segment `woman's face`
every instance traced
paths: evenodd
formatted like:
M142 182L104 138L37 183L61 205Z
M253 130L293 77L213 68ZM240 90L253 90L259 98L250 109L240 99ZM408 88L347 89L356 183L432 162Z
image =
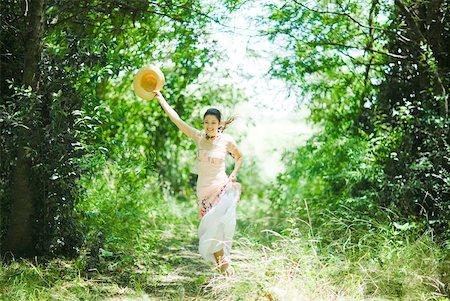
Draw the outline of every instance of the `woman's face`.
M208 135L208 136L212 137L216 135L218 131L219 127L219 121L217 117L213 115L206 115L203 122L204 129Z

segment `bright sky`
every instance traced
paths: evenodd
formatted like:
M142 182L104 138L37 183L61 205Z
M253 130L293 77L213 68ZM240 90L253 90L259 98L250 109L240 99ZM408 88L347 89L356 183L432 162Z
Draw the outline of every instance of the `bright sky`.
M306 123L305 119L308 114L306 109L299 109L298 100L293 96L288 97L288 87L280 80L271 78L267 75L272 59L279 47L270 43L266 38L257 36L259 27L251 18L255 17L263 11L260 3L253 3L242 8L231 16L226 27L214 24L212 37L218 41L220 47L225 49L229 57L218 63L224 68L232 70L233 81L243 88L249 99L249 103L244 103L237 108L237 112L240 118L232 128L234 132L247 134L245 138L241 139L240 146L246 155L254 155L260 166L264 175L269 179L273 179L282 169L281 156L284 151L299 145L312 134L312 126Z

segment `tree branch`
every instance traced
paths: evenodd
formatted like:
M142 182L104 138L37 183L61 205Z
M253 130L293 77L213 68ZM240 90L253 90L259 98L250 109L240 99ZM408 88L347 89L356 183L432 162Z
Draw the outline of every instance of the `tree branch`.
M318 10L311 8L297 0L293 0L295 3L304 8L315 13L322 14L326 14L337 15L346 17L355 23L359 26L368 29L374 29L382 31L393 32L389 30L384 28L377 27L370 25L366 25L359 21L349 14L345 12L328 11L324 11Z
M418 51L426 57L428 52L432 54L434 59L435 59L433 52L429 45L428 41L421 31L416 19L417 18L404 4L401 0L395 0L395 5L399 7L400 10L405 17L411 29L418 39L419 43ZM448 109L449 111L448 102L448 98L446 93L446 89L440 76L439 71L435 68L431 67L427 60L425 60L425 64L434 76L436 83L435 83L438 89L435 93L441 94L444 100L444 112L447 117L448 115ZM425 46L427 50L423 51L423 46Z
M426 40L424 36L420 30L419 26L414 18L418 16L414 16L412 12L405 6L401 0L395 0L395 3L399 8L403 14L406 18L410 26L413 31L421 41L426 42Z
M393 53L383 51L374 49L373 48L371 49L365 48L364 50L370 52L377 53L391 57L397 59L407 59L408 57L409 56L395 54ZM316 45L323 46L336 46L348 49L363 50L354 46L343 44L332 42L324 42Z

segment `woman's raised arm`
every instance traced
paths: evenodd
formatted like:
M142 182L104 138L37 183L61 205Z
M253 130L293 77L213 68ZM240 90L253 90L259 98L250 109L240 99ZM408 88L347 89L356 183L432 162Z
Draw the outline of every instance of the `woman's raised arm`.
M197 130L182 120L178 114L167 102L160 92L161 91L154 91L156 95L155 96L155 97L159 102L163 109L166 113L172 122L187 136L195 141Z

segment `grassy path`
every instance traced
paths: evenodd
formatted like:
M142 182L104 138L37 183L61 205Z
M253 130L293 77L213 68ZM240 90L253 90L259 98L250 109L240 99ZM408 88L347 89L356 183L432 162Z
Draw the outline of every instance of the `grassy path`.
M210 300L239 300L239 298L229 291L229 286L240 277L225 276L216 269L213 263L206 262L202 259L197 250L197 244L196 229L186 227L184 230L188 230L189 235L175 237L171 234L178 232L165 232L166 236L155 254L153 254L151 259L140 265L140 270L134 270L136 274L142 274L141 281L142 291L135 296L120 296L109 297L103 300L107 301L156 300L191 300L195 301ZM246 262L251 254L242 252L242 250L233 250L234 265L236 269L241 269L246 267Z
M325 250L317 253L313 243L304 236L282 235L269 231L263 233L265 222L258 223L255 217L264 214L252 212L251 208L240 208L238 214L238 229L232 253L235 275L227 277L217 271L213 264L204 261L197 252L197 221L193 220L194 212L187 212L180 204L178 212L171 212L171 218L161 222L161 227L146 232L156 231L157 235L144 235L137 240L138 245L123 248L115 254L101 251L99 256L81 254L77 259L56 259L46 262L21 261L0 265L0 300L23 301L61 300L68 301L91 300L109 301L168 300L207 301L337 301L428 300L449 301L444 296L437 293L437 289L430 289L438 278L427 277L424 273L429 271L417 269L413 261L409 266L405 264L412 253L417 254L425 244L419 241L409 249L400 249L394 254L398 261L387 262L385 266L378 265L369 257L350 258ZM91 258L99 258L95 264L88 265ZM270 240L262 239L264 235L270 236ZM342 246L339 241L332 248ZM429 253L424 253L424 258L430 258Z
M155 264L148 273L152 278L152 283L145 289L146 293L146 297L150 300L209 300L204 298L208 278L214 277L215 273L212 266L205 262L203 260L197 252L197 246L195 240L184 241L179 239L175 239L170 241L166 241L153 261Z

